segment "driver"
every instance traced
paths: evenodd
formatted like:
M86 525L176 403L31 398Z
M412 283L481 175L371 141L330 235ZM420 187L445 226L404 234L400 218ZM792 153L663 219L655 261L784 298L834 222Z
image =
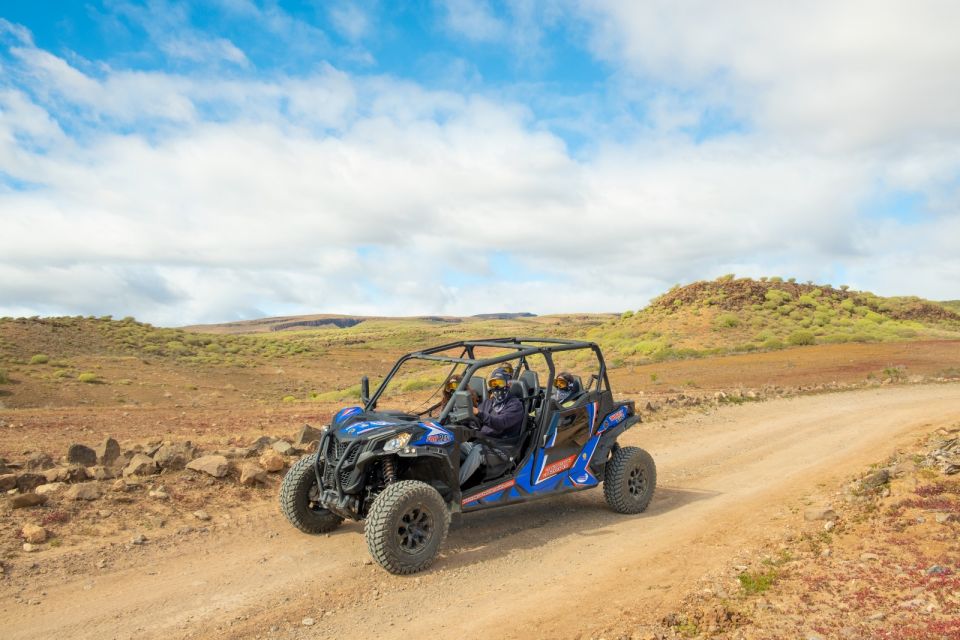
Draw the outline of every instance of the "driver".
M494 442L490 445L477 441L462 443L461 450L466 457L460 467L459 482L461 486L467 481L482 464L485 453L492 451L497 440L513 438L520 433L525 417L523 405L520 399L508 394L508 386L511 376L502 368L498 368L492 373L488 383L489 395L474 412L480 423L479 435L488 438Z

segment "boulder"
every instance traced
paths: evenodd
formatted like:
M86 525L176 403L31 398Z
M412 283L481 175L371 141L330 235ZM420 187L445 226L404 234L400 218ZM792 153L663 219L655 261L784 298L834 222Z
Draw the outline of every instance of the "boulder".
M16 509L42 505L48 501L47 496L34 493L26 493L13 496L10 501L11 508Z
M72 444L68 449L66 458L68 463L86 466L94 466L97 462L97 454L93 449L82 444Z
M44 475L37 473L24 473L17 476L16 485L17 489L22 493L28 493L34 490L38 486L47 482L46 478Z
M135 454L127 466L123 470L122 474L124 477L133 476L147 476L155 474L159 471L157 465L153 459L143 454Z
M277 472L282 470L285 466L285 462L282 456L273 449L268 449L259 457L259 463L262 468L269 472Z
M165 442L157 449L153 456L153 460L162 468L169 469L183 469L194 457L196 453L195 447L188 441L180 443Z
M67 482L67 473L66 468L60 467L53 467L55 468L48 469L44 471L44 475L48 483L49 482Z
M39 544L45 542L47 538L47 532L43 527L32 524L25 524L21 530L21 535L25 542L33 544Z
M79 465L75 465L70 467L56 467L44 471L44 476L47 482L71 482L69 483L84 482L90 478L85 467Z
M804 519L807 521L832 520L837 520L838 516L834 510L828 507L810 507L805 510L804 515Z
M71 485L65 493L63 498L73 500L82 500L91 501L100 498L102 494L100 487L93 483Z
M240 483L245 486L253 486L266 483L266 471L257 464L252 462L246 462L241 468L240 479Z
M195 471L204 473L217 478L223 478L229 473L230 467L229 462L226 457L219 455L206 455L191 461L186 468Z
M50 468L54 466L54 463L52 459L48 454L42 452L38 452L31 455L27 460L25 465L27 469L35 470L38 469L42 470Z
M6 492L17 487L17 474L5 474L0 476L0 491Z
M288 442L284 440L279 440L273 443L272 448L278 453L282 455L291 455L295 452L293 446Z
M112 465L120 458L122 453L118 442L111 437L108 437L95 448L96 462L101 465L106 466Z
M322 436L322 432L306 423L298 433L294 441L293 446L299 449L309 449L313 443L319 443Z
M35 492L40 495L48 495L58 493L66 489L68 485L63 482L53 482L51 483L43 484L36 487Z

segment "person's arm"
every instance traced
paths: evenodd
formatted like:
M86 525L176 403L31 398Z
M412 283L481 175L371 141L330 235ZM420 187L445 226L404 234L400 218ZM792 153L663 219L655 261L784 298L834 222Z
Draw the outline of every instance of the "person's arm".
M524 416L523 405L519 399L511 398L499 413L492 412L492 403L485 402L480 411L479 416L483 424L480 434L495 437L499 437L506 432L512 430L522 422Z

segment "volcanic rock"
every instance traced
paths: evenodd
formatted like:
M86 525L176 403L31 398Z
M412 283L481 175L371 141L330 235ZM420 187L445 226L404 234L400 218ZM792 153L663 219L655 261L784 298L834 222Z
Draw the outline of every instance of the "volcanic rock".
M268 449L259 457L259 463L262 468L269 472L277 472L282 470L285 466L285 462L282 456L273 449Z
M101 465L108 466L113 465L121 456L121 449L118 442L111 437L108 437L95 448L96 462Z
M26 493L13 496L10 501L11 508L15 509L24 508L41 505L47 502L47 496L34 493Z
M186 468L195 471L205 473L216 478L224 478L229 472L230 467L228 461L224 456L218 455L207 455L196 459L190 462Z
M136 454L131 460L122 473L124 477L133 476L145 476L152 475L158 472L157 465L153 459L143 454Z
M67 454L67 462L73 464L78 464L84 466L94 466L97 462L97 454L93 449L82 444L72 444L69 448Z

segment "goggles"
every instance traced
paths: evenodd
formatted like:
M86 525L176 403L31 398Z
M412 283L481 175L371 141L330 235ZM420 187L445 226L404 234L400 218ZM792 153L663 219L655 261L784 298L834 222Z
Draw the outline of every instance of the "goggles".
M502 364L501 367L506 373L512 376L514 372L514 368L512 364L508 362Z
M566 378L562 377L557 377L554 382L554 386L558 389L562 390L568 388L569 384Z
M460 380L456 379L450 379L445 385L445 390L452 392L456 390L459 385Z
M488 381L488 387L492 390L497 389L501 389L506 388L507 382L500 378L493 378Z

